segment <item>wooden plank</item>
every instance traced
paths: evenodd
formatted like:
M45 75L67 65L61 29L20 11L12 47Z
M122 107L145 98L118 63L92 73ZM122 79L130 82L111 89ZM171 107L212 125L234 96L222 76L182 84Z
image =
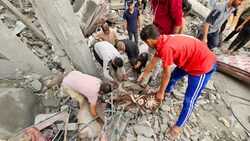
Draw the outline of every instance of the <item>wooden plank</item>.
M13 15L14 15L22 22L31 30L42 40L46 40L46 37L44 33L43 33L35 26L20 12L7 0L0 0L0 4L10 11Z

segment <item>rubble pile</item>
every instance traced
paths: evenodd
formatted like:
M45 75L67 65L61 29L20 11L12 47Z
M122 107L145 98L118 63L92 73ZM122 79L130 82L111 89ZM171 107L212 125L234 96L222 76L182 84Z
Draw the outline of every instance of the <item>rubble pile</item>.
M37 56L52 70L53 75L44 77L40 74L34 73L28 75L19 69L15 69L15 75L7 76L0 81L0 88L8 87L17 88L23 88L28 90L38 96L43 106L41 112L44 116L49 118L57 113L62 113L66 111L65 118L63 123L52 123L41 132L45 134L49 133L56 139L62 138L62 129L68 139L75 137L81 129L77 118L82 105L77 101L69 96L61 85L64 75L64 70L61 65L59 57L67 56L63 50L54 50L51 44L38 38L27 28L2 6L0 6L0 18L6 26L13 30L16 34L27 46ZM156 85L153 88L149 87L144 88L138 85L133 85L124 83L110 94L108 98L103 100L109 105L108 113L101 115L107 119L103 130L110 141L117 140L126 141L167 141L165 134L176 121L181 110L185 92L187 85L187 77L181 81L175 86L172 97L166 97L162 104L161 108L154 112L142 115L138 114L138 109L135 108L131 110L124 108L122 104L112 101L112 97L116 95L139 94L146 94L150 92L156 92L161 80L159 74ZM190 118L183 128L180 135L176 140L183 141L209 141L218 140L222 141L233 140L246 140L247 136L236 131L240 126L233 115L228 112L226 116L220 113L220 110L227 108L211 79L199 98L192 114ZM123 9L116 11L112 11L112 16L109 20L111 27L116 30L121 38L128 38L123 35L122 19L118 17L122 17ZM31 6L28 2L19 5L17 1L10 1L39 28L42 30L39 22L34 15L35 14ZM201 20L193 16L186 17L187 24L185 32L188 35L195 36L200 25ZM148 24L152 22L153 16L149 13L142 16L143 23ZM145 43L140 41L140 50L145 50ZM88 37L88 46L91 46L93 37ZM126 68L129 68L128 60L126 60ZM67 126L68 131L63 129ZM41 118L37 123L42 122ZM8 81L8 85L3 85ZM93 121L90 119L89 124ZM85 123L88 127L88 123Z

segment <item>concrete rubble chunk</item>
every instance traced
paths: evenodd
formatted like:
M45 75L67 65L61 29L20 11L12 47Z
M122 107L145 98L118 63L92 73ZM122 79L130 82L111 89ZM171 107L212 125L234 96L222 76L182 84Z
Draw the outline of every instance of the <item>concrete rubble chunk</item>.
M154 141L154 139L152 138L148 138L141 135L138 135L137 137L137 141Z
M170 111L170 106L168 105L163 105L162 104L161 109L166 112Z
M219 117L218 120L222 122L225 126L229 128L230 124L224 117Z
M43 100L43 105L46 107L55 108L59 108L60 103L61 99L62 98L54 98L50 99L47 99Z
M164 102L163 101L163 105L165 105L172 106L173 104L173 100L169 98L166 98Z
M134 131L135 131L137 135L144 135L146 137L152 137L154 133L154 130L152 128L145 126L135 125L134 127Z
M143 121L140 121L136 124L138 125L151 127L151 126L150 122L146 120L141 120Z
M78 130L78 124L76 123L68 123L68 127L67 130L70 131L74 131ZM65 124L61 123L56 125L58 129L66 130L65 129L64 125Z
M212 103L216 100L216 96L214 94L210 93L209 94L209 100L213 101L212 102Z
M39 114L35 117L35 121L34 124L37 124L45 120L54 116L55 115L57 114L55 113L51 114Z
M36 92L40 91L42 87L42 83L38 80L33 80L30 84L29 88L30 88L35 92Z
M132 135L128 133L127 136L126 141L134 141L135 139L136 138Z
M210 79L207 84L206 87L207 88L210 90L215 90L214 84L213 80Z
M39 112L40 114L39 105L39 99L31 92L25 89L19 88L8 88L4 89L0 89L0 109L1 113L0 120L0 139L7 140L12 136L25 128L29 127L29 126L33 125L35 117Z
M205 104L206 105L202 105L203 109L206 111L213 111L213 110L212 106Z
M160 127L160 131L161 133L165 133L168 127L168 125L166 124L161 124Z
M187 125L185 125L183 129L183 132L186 138L190 138L191 135L193 135L193 132L191 128Z

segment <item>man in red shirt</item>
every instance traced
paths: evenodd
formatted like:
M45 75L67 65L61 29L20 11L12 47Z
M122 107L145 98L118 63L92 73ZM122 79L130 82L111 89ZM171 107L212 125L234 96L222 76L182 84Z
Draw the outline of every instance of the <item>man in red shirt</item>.
M182 110L180 114L179 118L177 122L170 130L166 135L170 140L173 140L179 135L180 129L183 126L190 116L192 112L196 102L202 91L206 85L212 74L216 69L216 58L214 54L210 51L204 43L193 37L184 35L160 35L156 28L153 24L151 25L146 25L142 30L140 34L141 39L151 48L156 49L154 57L146 69L144 73L138 80L139 82L143 80L151 71L155 66L156 63L159 58L162 60L163 68L163 73L160 88L156 95L157 99L163 100L165 94L169 96L173 87L177 82L179 80L186 75L188 75L188 86L186 92ZM177 66L171 74L171 66L175 63Z
M154 12L154 20L153 22L154 24L158 29L161 35L164 34L168 35L169 34L176 34L180 33L181 28L182 24L182 0L151 0L152 5Z

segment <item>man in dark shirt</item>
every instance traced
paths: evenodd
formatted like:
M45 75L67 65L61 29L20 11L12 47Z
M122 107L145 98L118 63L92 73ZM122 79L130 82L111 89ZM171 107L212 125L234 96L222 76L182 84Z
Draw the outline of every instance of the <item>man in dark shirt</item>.
M143 67L144 69L146 65L148 60L148 53L144 52L145 53L141 53L137 59L135 59L131 60L131 64L132 66L130 71L135 70L139 76L141 74Z
M115 47L116 47L118 51L125 52L126 52L127 55L129 60L131 61L133 59L137 59L137 58L139 54L139 49L136 43L130 40L120 40L116 43Z
M129 40L132 40L132 35L134 35L135 42L138 44L138 26L140 30L140 13L138 8L135 8L133 3L131 2L129 3L128 4L129 8L125 11L123 16L124 20L123 26L125 35L128 34L129 36Z

